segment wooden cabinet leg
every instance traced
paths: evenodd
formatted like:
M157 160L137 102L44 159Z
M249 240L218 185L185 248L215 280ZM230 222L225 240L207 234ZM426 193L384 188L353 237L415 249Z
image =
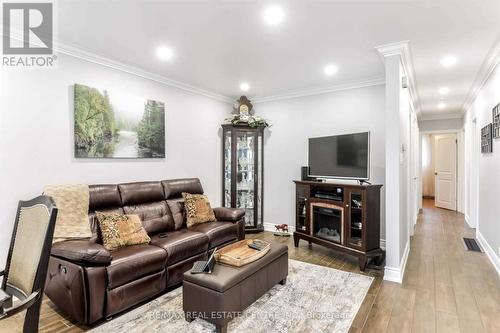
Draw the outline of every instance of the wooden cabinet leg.
M380 266L384 263L385 259L385 252L383 252L378 256L376 257L374 263L378 266Z
M294 246L297 247L298 247L299 243L299 239L300 240L298 236L295 234L294 235Z
M363 256L361 257L359 257L359 267L360 271L365 271L367 264L367 257Z

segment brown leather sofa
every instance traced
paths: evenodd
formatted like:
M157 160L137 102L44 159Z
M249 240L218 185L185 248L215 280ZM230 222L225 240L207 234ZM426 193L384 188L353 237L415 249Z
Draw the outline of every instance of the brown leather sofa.
M89 221L93 236L90 240L74 240L55 243L52 248L45 288L46 295L64 312L72 318L87 325L113 315L163 292L168 288L178 285L182 282L183 273L191 268L194 261L206 259L209 252L216 246L223 246L244 238L244 210L216 207L214 211L218 221L206 223L187 228L185 224L176 231L173 216L168 201L182 201L182 192L202 195L203 189L199 180L195 178L146 182L141 182L112 185L90 185ZM151 238L151 244L124 247L111 252L103 248L94 211L116 212L139 215L147 232ZM167 232L168 236L161 239L158 234Z

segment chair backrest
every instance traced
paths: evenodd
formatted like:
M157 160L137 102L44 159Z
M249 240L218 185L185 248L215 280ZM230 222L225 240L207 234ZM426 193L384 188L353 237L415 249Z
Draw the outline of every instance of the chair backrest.
M47 272L47 268L56 218L57 214L57 209L52 199L47 196L41 196L29 201L20 201L19 203L5 270L5 276L2 283L2 288L10 294L22 299L26 298L34 291L43 289Z

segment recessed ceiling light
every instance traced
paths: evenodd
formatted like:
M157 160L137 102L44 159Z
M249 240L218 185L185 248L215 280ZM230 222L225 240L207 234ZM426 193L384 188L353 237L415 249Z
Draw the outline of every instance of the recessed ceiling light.
M247 82L243 82L240 84L240 88L242 91L246 91L245 92L249 90L250 88L249 84Z
M157 54L158 58L164 61L170 60L173 56L173 51L169 48L165 46L161 46L157 48Z
M441 63L443 67L448 68L449 68L455 65L457 62L458 61L456 57L449 55L451 56L446 56L442 59Z
M437 108L441 110L445 108L446 106L447 105L443 102L439 102L441 103L438 103Z
M338 70L337 66L333 65L327 65L324 70L325 75L330 76L332 76L338 72Z
M279 6L273 5L268 7L264 10L263 17L266 23L270 25L277 25L283 21L284 17L284 12L282 8Z
M439 93L442 95L445 95L449 93L450 89L447 87L442 87L439 89Z

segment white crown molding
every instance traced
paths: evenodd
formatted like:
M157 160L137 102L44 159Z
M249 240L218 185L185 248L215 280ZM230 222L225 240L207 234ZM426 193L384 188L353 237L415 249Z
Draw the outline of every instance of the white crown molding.
M419 118L419 120L427 121L428 120L437 120L456 119L462 119L464 114L460 113L441 113L433 114L423 113Z
M140 77L160 83L164 85L176 88L193 94L199 95L223 102L232 103L234 102L232 98L204 89L185 83L167 78L167 77L144 70L138 67L117 61L84 50L61 42L53 41L53 48L54 54L63 54L117 70ZM23 33L17 30L11 30L11 38L19 40L23 40ZM33 43L39 46L44 46L43 44L37 43ZM0 34L3 37L3 30Z
M233 99L229 97L185 83L167 78L167 77L146 71L139 68L88 52L65 44L57 43L55 47L56 52L64 54L87 61L114 69L147 79L172 87L194 94L200 95L206 97L216 100L228 103L234 103Z
M476 98L482 88L496 67L500 62L500 34L498 34L496 39L486 58L478 72L474 81L470 89L462 106L462 112L465 113L471 108L472 104Z
M157 82L172 87L195 94L207 97L216 100L228 103L233 103L234 99L228 96L223 95L185 83L167 78L167 77L144 70L138 67L114 60L82 49L65 43L54 41L53 48L55 54L59 53L124 72L130 74ZM380 85L385 85L385 78L379 77L364 80L335 85L331 86L292 90L281 93L268 96L254 97L252 103L270 102L280 100L296 98L354 89ZM17 31L12 31L11 37L22 41L23 34ZM409 64L412 72L411 60ZM415 80L408 80L412 83ZM408 55L405 59L409 59ZM3 31L0 35L3 35Z
M420 116L422 110L416 83L416 79L415 74L409 40L385 44L374 47L379 53L385 62L385 58L392 56L399 56L408 80L409 93L411 101L413 108L418 116Z
M267 96L257 97L253 97L252 102L254 103L271 102L280 100L297 98L310 96L335 92L346 90L355 89L373 86L381 85L385 85L385 79L380 77L376 77L378 78L373 78L362 81L352 82L330 86L324 87L292 90L278 94Z

